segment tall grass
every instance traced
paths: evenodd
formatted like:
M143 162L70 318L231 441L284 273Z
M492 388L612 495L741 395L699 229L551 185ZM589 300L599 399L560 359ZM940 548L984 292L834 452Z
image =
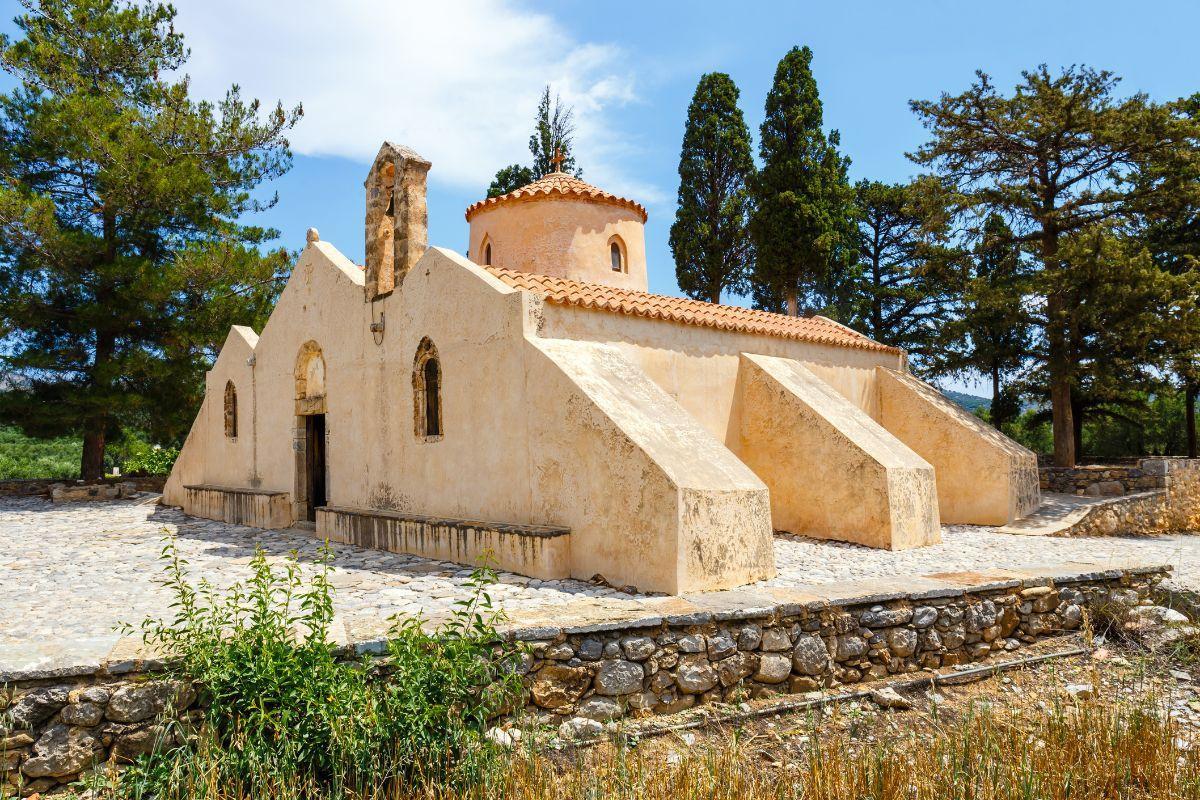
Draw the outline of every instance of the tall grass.
M978 706L960 720L924 735L910 734L877 743L862 743L845 734L822 735L816 730L796 749L774 738L764 742L734 734L713 747L684 750L685 756L673 764L659 748L609 749L601 755L585 754L567 763L544 756L524 755L513 760L504 785L488 787L491 796L526 800L594 800L601 797L646 800L1042 800L1111 800L1118 797L1175 800L1200 797L1200 759L1184 744L1154 697L1126 704L1093 700L1054 707L1033 717L986 705ZM422 793L425 798L449 798L458 794ZM483 799L487 794L475 791L469 796Z
M483 566L472 575L473 596L457 604L448 620L430 630L419 617L397 620L384 657L343 660L331 644L334 614L327 556L316 575L306 584L294 559L274 568L260 550L251 561L252 579L220 593L205 581L193 587L184 561L170 543L163 549L168 571L163 582L174 595L174 618L144 623L145 642L175 657L168 676L196 687L207 711L197 726L165 719L156 751L127 770L111 790L127 798L278 798L389 797L419 788L465 790L495 778L499 764L494 746L484 736L488 722L511 703L520 689L510 650L497 645L496 616L487 589L495 574Z

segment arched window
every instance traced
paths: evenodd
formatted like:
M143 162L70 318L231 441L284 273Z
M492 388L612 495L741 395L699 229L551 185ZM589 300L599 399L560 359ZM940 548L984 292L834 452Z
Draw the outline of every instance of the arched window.
M237 396L236 389L232 381L227 381L224 393L224 431L227 438L236 439L238 434L237 401Z
M484 253L484 264L490 266L492 263L492 246L490 242L485 244Z
M443 426L441 396L441 370L437 350L431 340L427 337L420 340L414 360L413 376L415 433L417 437L426 441L437 441L443 437Z
M614 236L610 241L610 257L611 269L616 272L624 272L626 268L626 260L622 242L619 237Z

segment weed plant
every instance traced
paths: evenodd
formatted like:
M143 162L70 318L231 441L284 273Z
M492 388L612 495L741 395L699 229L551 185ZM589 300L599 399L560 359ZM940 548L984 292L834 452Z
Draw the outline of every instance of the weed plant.
M497 577L489 567L480 567L470 576L471 596L457 604L447 620L433 627L420 617L396 619L383 657L349 656L331 644L335 621L328 549L324 550L317 573L306 583L294 558L273 567L261 550L251 559L251 580L220 592L205 580L194 586L173 542L164 547L166 586L173 594L173 619L143 622L143 640L157 651L173 654L165 677L193 685L206 711L195 723L164 718L157 749L121 775L113 793L127 798L367 798L400 796L418 790L460 791L494 781L499 763L496 750L484 735L490 720L513 703L520 690L512 649L500 646L495 626L500 619L487 590Z

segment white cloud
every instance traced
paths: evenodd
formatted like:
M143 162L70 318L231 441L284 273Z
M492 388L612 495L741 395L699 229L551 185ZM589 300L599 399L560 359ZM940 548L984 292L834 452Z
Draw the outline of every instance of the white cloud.
M509 0L352 0L338 3L302 0L182 0L176 26L184 33L193 55L187 67L197 93L214 98L236 81L245 94L267 102L304 103L305 117L290 136L295 152L308 155L337 155L369 162L385 138L409 145L434 163L431 179L472 187L485 186L499 165L528 161L527 141L540 90L548 82L576 112L578 151L586 154L587 177L617 192L638 187L619 169L620 143L630 138L610 128L608 110L636 100L633 82L620 50L610 43L577 41L552 17L530 11ZM653 201L658 190L645 185L643 199Z

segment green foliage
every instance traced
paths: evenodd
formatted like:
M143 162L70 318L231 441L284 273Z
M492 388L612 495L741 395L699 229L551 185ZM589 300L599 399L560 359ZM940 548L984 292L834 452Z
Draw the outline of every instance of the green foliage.
M163 447L156 445L149 445L139 439L128 450L120 463L122 474L129 475L165 475L169 473L180 451L173 447Z
M1098 405L1090 409L1083 430L1083 450L1089 458L1096 459L1150 455L1171 455L1180 456L1186 454L1186 435L1183 409L1184 393L1165 386L1154 393L1139 393L1124 404Z
M533 182L537 177L530 168L517 164L513 164L499 170L487 191L487 198L496 197L518 189Z
M738 104L739 90L730 77L723 73L708 73L701 77L689 107L679 166L678 205L669 240L676 267L676 276L681 290L691 298L719 303L722 291L745 292L752 258L752 249L747 229L751 205L748 183L755 171L751 150L750 134Z
M551 98L550 86L546 85L539 102L534 131L529 140L529 150L534 159L531 168L534 175L539 177L555 170L555 157L561 157L560 171L578 177L582 177L582 170L577 166L573 151L574 127L572 107L563 105L558 94Z
M285 172L291 164L286 134L302 113L277 107L263 114L257 101L244 101L235 86L217 103L192 100L185 70L188 51L173 24L174 8L153 2L132 4L111 0L23 0L26 12L16 20L24 38L0 37L0 62L15 80L15 87L0 100L0 330L9 330L2 366L13 379L0 404L0 417L36 436L55 436L67 431L83 435L82 476L96 478L103 466L105 441L133 423L159 438L177 438L199 404L202 372L232 323L259 324L279 292L288 256L282 250L263 255L258 248L277 234L240 223L242 215L274 204L254 199L260 184Z
M1002 95L982 71L968 91L930 101L913 101L911 106L932 136L911 158L934 172L922 185L950 210L982 220L992 213L1001 214L1020 232L1011 239L1029 249L1035 268L1030 288L1030 305L1036 306L1041 346L1038 359L1043 366L1054 419L1056 464L1069 467L1075 460L1072 395L1080 371L1070 349L1081 334L1078 312L1100 300L1080 292L1083 286L1064 250L1067 238L1115 224L1133 224L1156 208L1161 195L1176 204L1175 193L1196 191L1195 182L1179 181L1178 176L1195 175L1200 121L1170 105L1155 104L1139 93L1120 100L1114 96L1118 80L1112 73L1074 66L1053 75L1044 65L1025 73L1012 95ZM1131 320L1129 330L1110 329L1111 335L1139 338L1153 333ZM1167 317L1153 321L1143 318L1135 322L1163 329L1174 321Z
M51 439L39 439L26 436L17 428L9 426L0 426L0 480L53 478L58 479L73 479L79 476L81 441L76 437L63 436Z
M329 642L334 615L328 551L307 585L294 558L280 568L272 567L262 550L251 560L252 579L220 593L205 581L194 587L172 542L163 549L167 567L164 584L174 596L174 619L145 621L142 627L146 643L174 656L169 676L196 685L207 708L204 725L198 731L179 727L163 738L162 746L121 776L121 795L131 798L273 797L288 798L394 797L406 789L428 787L462 789L489 780L497 765L493 747L483 736L487 722L514 701L521 684L512 667L513 651L501 647L494 626L498 618L486 589L496 575L484 567L472 574L473 597L459 602L449 620L430 631L419 617L397 620L385 658L343 660Z
M760 129L760 155L764 165L753 181L755 210L749 227L757 255L753 278L755 304L760 308L797 314L799 301L827 307L836 301L836 286L843 284L854 259L855 228L854 192L847 178L849 159L838 154L839 132L823 133L823 112L811 66L812 52L808 47L794 48L780 61L765 106L766 115Z
M929 372L939 375L983 374L990 379L992 386L990 422L1000 428L1020 412L1019 390L1014 382L1028 361L1033 343L1032 323L1022 301L1029 288L1029 270L1023 262L1019 246L1013 242L1014 234L999 214L991 214L985 222L971 256L961 260L962 268L945 271L947 293L953 298L952 313L937 332L935 353L927 364Z
M1049 454L1053 449L1053 437L1048 412L1035 409L1028 409L1007 422L999 426L1003 433L1034 452L1041 454ZM989 413L986 421L993 422Z
M573 108L563 105L559 96L551 96L550 86L546 85L541 96L535 118L534 130L530 137L528 145L533 161L529 167L513 164L499 169L488 190L487 197L495 197L522 187L555 170L555 155L562 155L561 171L578 177L582 177L582 170L578 168L573 151L574 129Z
M935 223L932 215L911 201L912 188L903 184L888 184L864 180L854 185L858 214L857 265L845 290L850 324L880 342L905 349L923 362L932 354L937 331L944 319L949 300L943 267L950 254L938 241L943 232Z

